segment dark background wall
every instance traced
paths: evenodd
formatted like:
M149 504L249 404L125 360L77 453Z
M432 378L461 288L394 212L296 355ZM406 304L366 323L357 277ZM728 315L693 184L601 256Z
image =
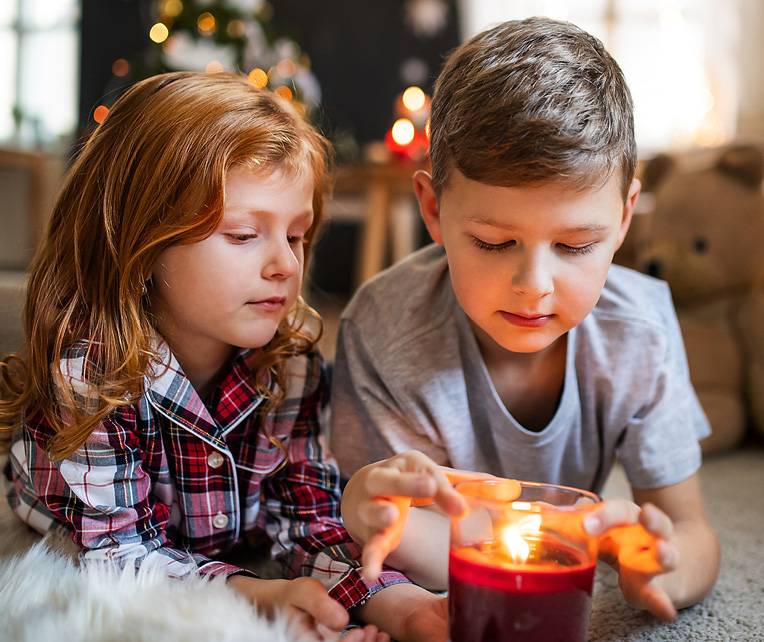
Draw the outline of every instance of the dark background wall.
M382 139L392 120L394 98L409 85L400 75L401 66L407 61L419 60L425 70L422 88L428 91L442 64L444 55L459 43L455 0L447 0L448 20L444 28L433 36L417 35L405 20L407 0L273 0L274 13L272 21L276 29L295 40L310 57L323 94L323 112L322 127L329 136L337 132L350 132L359 143ZM92 125L92 111L106 97L119 92L126 82L112 75L111 66L115 59L135 59L149 43L148 32L155 20L153 0L82 0L82 50L80 126Z

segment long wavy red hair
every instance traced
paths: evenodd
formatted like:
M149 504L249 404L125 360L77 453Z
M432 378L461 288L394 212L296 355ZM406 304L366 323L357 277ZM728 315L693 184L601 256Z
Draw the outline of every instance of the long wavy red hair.
M122 96L83 147L64 180L43 241L30 268L24 316L25 350L0 362L0 437L7 446L9 431L40 411L55 432L47 446L49 457L61 460L77 450L103 418L120 406L134 402L144 393L144 378L158 366L152 346L151 286L147 281L156 258L170 245L198 242L214 232L223 214L225 177L230 167L241 164L266 175L278 168L293 172L312 172L314 223L307 237L306 258L322 220L324 192L327 188L329 145L288 103L267 91L256 89L237 74L178 73L161 74L135 84ZM254 380L266 368L276 380L275 388L261 390L273 407L283 394L285 359L312 349L320 332L320 317L300 298L272 341L265 347ZM95 407L86 407L55 385L60 357L67 347L82 339L93 345L93 371L86 374L98 397ZM318 331L308 332L308 316L318 319ZM72 417L62 422L61 405Z

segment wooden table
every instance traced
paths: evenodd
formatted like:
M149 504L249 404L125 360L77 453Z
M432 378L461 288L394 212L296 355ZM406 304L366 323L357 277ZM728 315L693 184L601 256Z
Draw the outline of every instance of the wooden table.
M386 164L362 164L342 166L337 172L334 196L361 195L364 203L364 214L361 222L362 230L359 251L355 269L355 281L358 286L388 265L388 251L392 262L396 262L416 249L415 227L412 223L412 216L395 216L395 205L403 199L410 199L411 209L415 209L413 204L414 194L411 177L419 169L430 169L424 164L393 162Z

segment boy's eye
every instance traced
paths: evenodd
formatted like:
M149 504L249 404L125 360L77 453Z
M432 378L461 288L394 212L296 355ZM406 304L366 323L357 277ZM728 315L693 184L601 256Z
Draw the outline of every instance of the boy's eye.
M586 254L594 250L595 244L591 243L583 246L574 246L563 244L559 244L558 247L564 252L569 254L578 255Z
M476 237L473 237L473 242L475 246L479 249L484 250L489 252L500 251L507 249L515 245L517 243L513 240L502 243L496 244L488 243Z

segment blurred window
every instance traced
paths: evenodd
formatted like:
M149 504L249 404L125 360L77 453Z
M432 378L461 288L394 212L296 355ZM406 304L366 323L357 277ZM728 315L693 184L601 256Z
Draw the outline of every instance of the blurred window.
M3 71L0 75L0 141L25 146L38 146L53 143L74 133L77 125L78 111L80 1L76 0L0 0L0 58L3 62Z
M739 74L735 60L740 30L737 3L719 3L712 0L459 0L463 35L468 37L499 21L542 15L571 21L600 38L622 67L635 102L635 127L641 155L650 155L657 151L694 145L717 145L735 136Z

